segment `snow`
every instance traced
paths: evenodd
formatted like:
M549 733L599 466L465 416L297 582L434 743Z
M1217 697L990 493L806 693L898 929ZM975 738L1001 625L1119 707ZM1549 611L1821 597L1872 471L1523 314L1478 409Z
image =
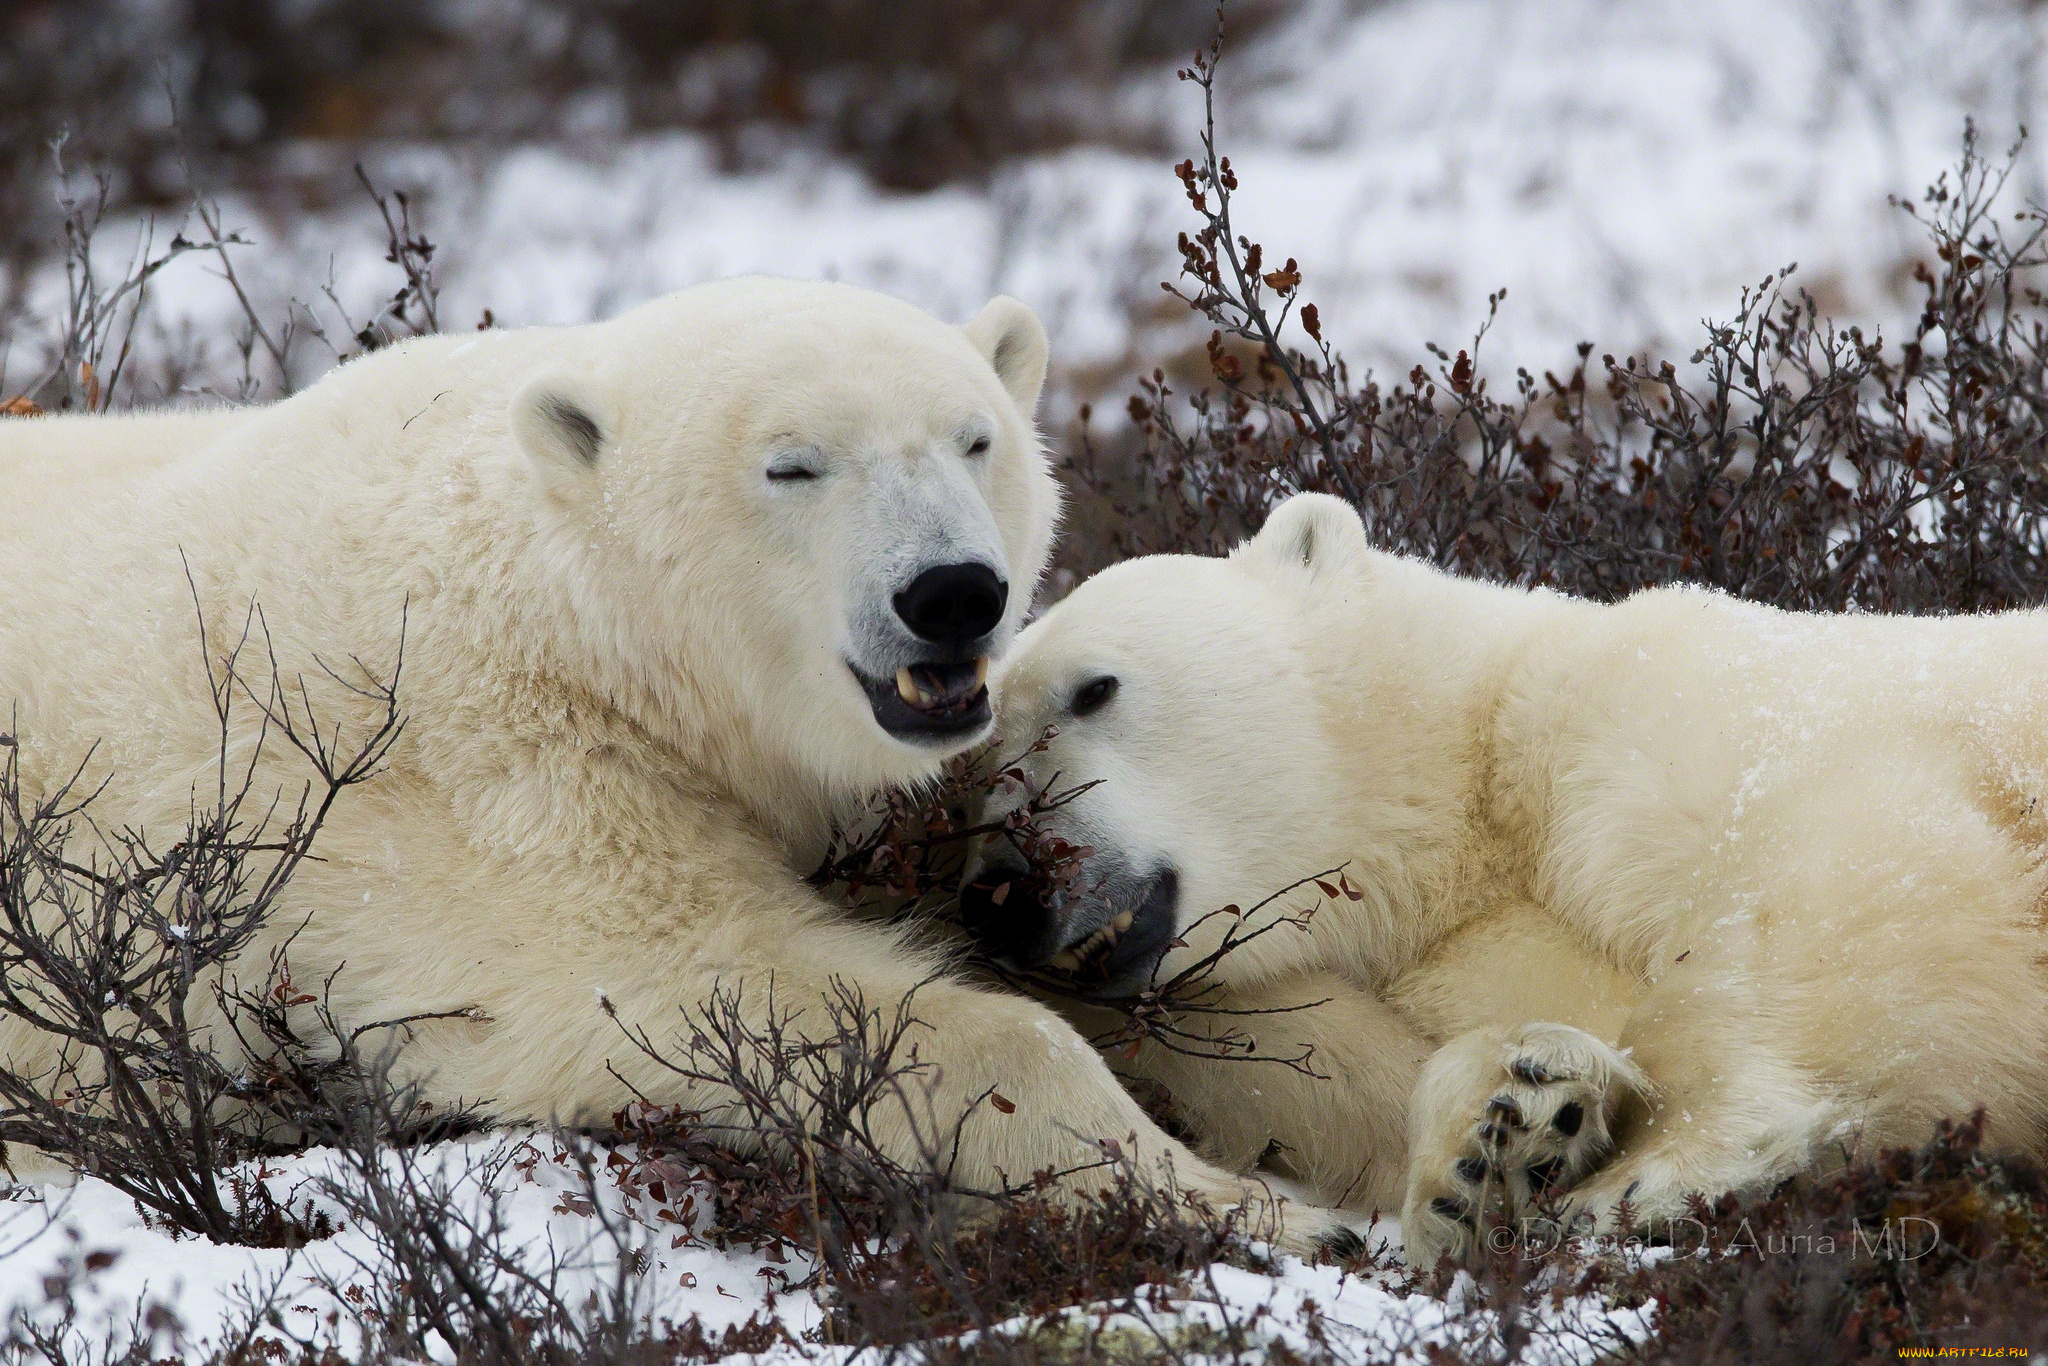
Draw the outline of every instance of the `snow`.
M325 1185L342 1173L335 1153L318 1150L268 1163L262 1176L273 1195L297 1211L322 1210L342 1225L332 1236L293 1250L225 1246L170 1232L105 1183L86 1176L72 1185L24 1184L0 1210L0 1315L55 1316L50 1279L68 1283L81 1342L97 1348L125 1343L142 1310L168 1310L180 1329L156 1342L156 1354L199 1361L248 1321L248 1306L270 1301L284 1327L258 1331L351 1353L363 1342L348 1291L392 1274L371 1234L347 1221ZM776 1318L802 1347L783 1345L765 1355L777 1362L811 1361L846 1366L862 1354L812 1341L823 1314L814 1294L787 1289L812 1270L800 1252L779 1263L747 1247L720 1248L713 1242L708 1192L681 1224L658 1214L685 1202L671 1192L669 1206L626 1195L603 1178L588 1186L564 1149L544 1133L508 1133L434 1145L419 1154L423 1168L448 1180L452 1204L481 1219L494 1205L511 1245L530 1251L529 1270L555 1266L561 1300L575 1305L617 1274L617 1246L582 1199L593 1188L644 1263L632 1282L647 1322L680 1324L695 1314L712 1335L757 1315ZM1197 1342L1237 1326L1254 1354L1277 1342L1305 1352L1312 1330L1339 1344L1344 1360L1426 1361L1428 1344L1482 1345L1497 1340L1501 1325L1491 1313L1466 1305L1471 1283L1461 1279L1446 1299L1404 1293L1383 1279L1363 1278L1282 1255L1275 1276L1217 1263L1152 1299L1072 1307L1041 1320L1021 1320L986 1330L1001 1333L1127 1333ZM1649 1315L1581 1299L1535 1311L1536 1361L1567 1366L1649 1333ZM1398 1248L1398 1227L1360 1223L1371 1243ZM97 1271L79 1271L94 1254Z
M123 1332L139 1307L162 1306L183 1326L185 1357L197 1360L241 1319L241 1310L270 1295L295 1335L351 1351L362 1340L345 1292L391 1272L369 1230L345 1221L326 1184L344 1175L336 1154L317 1149L267 1164L264 1180L274 1197L296 1211L321 1210L343 1225L335 1235L293 1250L228 1246L170 1230L106 1183L84 1176L71 1186L32 1183L14 1189L12 1203L0 1206L0 1313L53 1314L44 1280L94 1253L114 1253L111 1265L81 1278L71 1292L88 1341ZM770 1293L809 1272L799 1256L781 1265L750 1249L721 1250L703 1236L710 1223L708 1205L685 1226L660 1219L653 1201L627 1198L611 1181L584 1182L581 1173L547 1134L511 1133L433 1145L420 1158L429 1177L446 1181L453 1203L479 1219L495 1209L511 1246L530 1250L530 1269L557 1266L561 1299L574 1304L609 1283L617 1267L616 1247L581 1200L593 1188L607 1201L607 1213L632 1215L630 1246L647 1258L646 1270L634 1280L650 1322L682 1322L696 1314L713 1334L758 1314L773 1314L795 1337L816 1326L821 1313L814 1297Z

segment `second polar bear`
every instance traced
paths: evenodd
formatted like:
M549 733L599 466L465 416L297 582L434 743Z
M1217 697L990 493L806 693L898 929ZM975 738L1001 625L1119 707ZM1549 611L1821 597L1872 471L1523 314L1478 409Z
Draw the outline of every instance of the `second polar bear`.
M1021 752L1050 725L1058 734L1022 764L1035 785L1096 783L1046 817L1055 832L1096 850L1076 891L1043 901L993 896L1022 863L1000 840L978 851L964 902L999 955L1038 965L1081 946L1099 986L1127 987L1206 955L1237 917L1208 915L1340 866L1359 899L1303 888L1258 913L1268 919L1323 903L1300 933L1282 927L1221 958L1233 1009L1324 1003L1311 1011L1226 1018L1275 1055L1312 1045L1314 1077L1279 1066L1200 1061L1149 1046L1134 1063L1168 1085L1219 1157L1243 1166L1272 1153L1326 1196L1364 1207L1401 1205L1412 1255L1469 1251L1483 1218L1525 1219L1540 1204L1601 1228L1682 1215L1689 1195L1764 1188L1839 1151L1922 1141L1938 1119L1986 1107L1994 1147L2048 1151L2048 613L1928 619L1787 614L1693 588L1658 589L1612 606L1481 584L1369 549L1359 517L1338 499L1301 494L1228 559L1155 556L1108 569L1027 629L996 683L1002 745Z

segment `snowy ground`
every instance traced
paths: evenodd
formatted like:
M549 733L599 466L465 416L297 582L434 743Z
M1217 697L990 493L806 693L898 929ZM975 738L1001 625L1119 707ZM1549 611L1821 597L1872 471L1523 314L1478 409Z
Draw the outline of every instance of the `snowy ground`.
M347 1356L362 1340L349 1291L388 1271L367 1231L344 1222L336 1234L295 1251L220 1246L189 1236L174 1238L106 1184L87 1178L73 1187L26 1185L0 1208L0 1314L55 1315L52 1285L66 1284L88 1360L108 1342L121 1343L153 1305L169 1311L180 1329L157 1338L157 1355L197 1360L241 1330L252 1304L272 1303L284 1325L260 1335L335 1346ZM1164 1311L1138 1306L1081 1306L1043 1321L1019 1321L994 1331L1124 1333L1139 1342L1233 1324L1246 1325L1252 1343L1283 1341L1306 1351L1305 1328L1313 1316L1341 1347L1340 1361L1423 1361L1429 1343L1481 1343L1498 1330L1493 1316L1465 1306L1457 1290L1446 1300L1397 1293L1384 1284L1284 1257L1276 1278L1221 1263L1190 1279ZM660 1218L658 1207L599 1181L608 1214L632 1230L625 1242L644 1256L644 1271L632 1280L650 1324L699 1317L712 1334L757 1315L774 1316L800 1342L815 1334L822 1312L812 1294L784 1290L811 1270L800 1255L779 1263L746 1249L721 1250L703 1236L710 1224L708 1207L683 1225ZM555 1265L564 1301L575 1303L612 1280L617 1246L581 1200L589 1187L545 1135L502 1135L441 1145L431 1153L454 1177L455 1196L475 1212L496 1199L511 1243L533 1249L532 1271ZM1578 1363L1647 1331L1646 1316L1587 1301L1545 1313L1536 1362ZM337 1169L333 1154L317 1151L271 1164L268 1186L295 1209L340 1212L321 1186ZM768 1354L779 1361L845 1362L848 1352L808 1343ZM1398 1238L1398 1229L1381 1228L1368 1236ZM99 1269L66 1278L89 1263Z
M295 1211L320 1210L343 1225L334 1236L295 1250L223 1246L168 1230L113 1188L89 1177L72 1186L28 1185L0 1215L0 1309L53 1314L45 1278L96 1253L114 1253L111 1264L82 1278L72 1292L89 1339L108 1329L119 1337L139 1306L161 1305L185 1328L187 1355L196 1358L243 1318L248 1305L273 1298L296 1337L332 1341L347 1353L360 1341L346 1291L388 1270L369 1231L347 1222L322 1183L340 1174L334 1153L316 1151L270 1164L267 1184L275 1197ZM616 1258L613 1244L581 1198L589 1187L548 1136L519 1134L440 1144L431 1151L457 1196L477 1212L496 1200L512 1245L533 1249L531 1269L558 1266L565 1300L575 1302L609 1281ZM614 1212L635 1216L633 1245L646 1251L651 1264L640 1284L650 1321L682 1321L697 1314L713 1334L762 1312L776 1312L794 1336L816 1326L818 1306L809 1295L775 1296L786 1272L801 1279L809 1268L775 1264L752 1252L719 1249L698 1237L676 1238L687 1230L659 1219L646 1201L630 1202L609 1183L599 1182ZM690 1233L701 1233L708 1220L700 1215Z
M1355 360L1406 370L1428 339L1454 345L1470 336L1495 288L1510 292L1487 353L1496 365L1556 366L1582 338L1611 350L1691 351L1703 315L1727 315L1741 287L1788 263L1836 316L1890 324L1910 310L1906 273L1919 241L1886 198L1914 194L1957 158L1965 117L1975 117L1995 152L2045 99L2035 68L2048 10L2010 0L1308 0L1297 19L1226 56L1222 138L1242 177L1239 224L1275 253L1300 257L1328 328ZM1167 163L1089 147L1012 164L985 185L910 195L878 192L848 165L793 151L762 173L721 176L705 140L681 133L578 150L542 146L483 156L435 148L385 148L371 160L381 181L420 192L445 283L444 326L471 326L487 307L501 324L584 321L696 281L750 271L845 279L889 290L959 320L997 290L1020 295L1048 319L1057 367L1079 391L1123 385L1133 366L1183 339L1157 291L1188 213ZM260 296L313 298L331 268L339 296L361 311L390 287L378 230L360 207L274 223L230 198L227 218L260 244L243 255ZM223 323L232 300L195 260L160 279L166 322ZM1131 104L1168 110L1193 150L1196 94L1164 69L1133 83ZM2020 196L2045 198L2048 148L2032 148L2015 183Z

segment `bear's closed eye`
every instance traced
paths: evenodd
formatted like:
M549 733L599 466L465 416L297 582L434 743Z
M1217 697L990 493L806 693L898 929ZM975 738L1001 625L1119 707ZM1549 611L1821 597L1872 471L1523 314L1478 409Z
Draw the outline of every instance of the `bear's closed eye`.
M1098 710L1114 696L1120 686L1117 677L1105 675L1094 679L1084 685L1076 692L1069 708L1071 714L1077 718L1084 717Z

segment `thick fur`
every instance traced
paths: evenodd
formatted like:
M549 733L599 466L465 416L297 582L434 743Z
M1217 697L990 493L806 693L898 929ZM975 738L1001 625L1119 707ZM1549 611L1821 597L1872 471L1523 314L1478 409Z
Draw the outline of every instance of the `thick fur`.
M0 709L12 709L29 786L46 790L88 756L100 824L174 833L215 782L218 751L206 680L260 610L246 672L272 643L289 689L305 678L323 726L361 735L362 708L320 670L389 672L404 631L403 737L382 777L344 797L279 915L299 982L333 981L333 1004L347 1023L473 1007L473 1020L422 1025L402 1058L439 1102L474 1101L502 1119L602 1121L634 1093L715 1111L724 1099L641 1058L599 1004L662 1044L718 989L737 989L757 1022L773 1006L822 1027L821 994L840 979L886 1010L915 989L916 1051L938 1069L929 1118L944 1126L995 1087L1015 1108L974 1110L954 1175L976 1189L1097 1158L1096 1139L1123 1141L1142 1174L1170 1177L1220 1206L1264 1192L1199 1160L1155 1130L1072 1029L1037 1003L968 986L896 933L837 914L802 883L833 827L884 785L923 782L974 734L934 748L881 729L847 661L872 655L889 677L886 602L925 560L991 557L1012 587L996 649L1014 633L1049 550L1059 499L1030 418L1046 368L1043 330L1024 306L1000 298L962 330L882 296L842 286L746 279L693 289L593 326L423 339L352 362L304 393L266 409L195 416L14 421L0 426ZM44 1065L48 1040L0 1021L0 1051L16 1069ZM274 743L259 780L295 793L307 775ZM878 1120L901 1161L921 1157L908 1114ZM1289 1239L1312 1239L1333 1217L1302 1209ZM233 737L237 763L255 733L251 705Z
M1938 1118L1988 1107L1994 1146L2048 1152L2048 805L2048 614L1925 619L1787 614L1689 587L1647 591L1612 607L1480 584L1369 549L1357 517L1337 500L1303 494L1227 560L1151 557L1106 570L1026 630L997 679L1003 744L1060 727L1048 750L1025 761L1038 782L1104 780L1052 817L1057 828L1119 866L1176 869L1185 946L1165 955L1167 973L1213 945L1225 922L1199 917L1341 864L1363 898L1327 900L1304 933L1281 928L1223 959L1236 1005L1332 998L1324 1012L1244 1019L1269 1054L1312 1040L1325 1084L1266 1066L1143 1055L1227 1161L1244 1162L1271 1145L1328 1196L1366 1207L1402 1204L1412 1253L1468 1248L1482 1207L1524 1218L1549 1196L1600 1223L1681 1215L1688 1195L1761 1188L1846 1151L1922 1140ZM1112 701L1084 717L1066 710L1078 687L1103 675L1120 680ZM1309 887L1267 915L1325 900ZM1083 908L1067 943L1100 922Z

